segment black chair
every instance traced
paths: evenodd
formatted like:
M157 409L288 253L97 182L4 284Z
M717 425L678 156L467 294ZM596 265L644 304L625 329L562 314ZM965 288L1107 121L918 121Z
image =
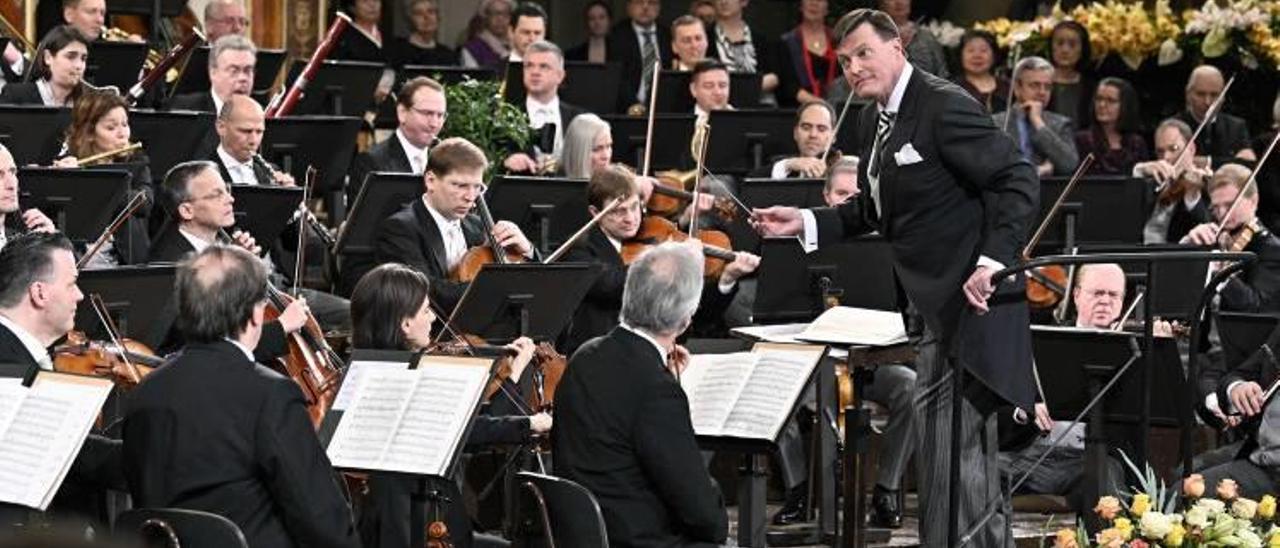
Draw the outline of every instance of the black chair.
M581 485L565 479L529 472L519 472L517 479L523 489L531 495L537 506L537 516L541 521L548 547L605 548L609 546L606 528L599 505L594 495Z
M142 508L125 511L116 520L115 531L122 538L135 537L144 541L146 546L155 546L191 548L248 548L248 542L236 524L221 515L201 511L172 508Z

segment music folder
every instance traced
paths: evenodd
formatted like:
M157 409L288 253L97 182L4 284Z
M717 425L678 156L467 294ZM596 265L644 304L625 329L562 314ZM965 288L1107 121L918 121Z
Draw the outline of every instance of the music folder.
M88 269L80 271L77 284L84 295L99 294L122 336L141 342L151 348L160 348L177 315L173 294L176 265L123 265L107 269ZM74 324L93 340L107 340L107 333L92 308L90 301L86 298L77 305Z
M97 87L113 86L121 93L125 92L141 79L143 66L148 54L148 46L144 43L95 41L91 44L83 78Z
M587 263L558 263L548 264L534 263L502 264L490 263L483 266L475 278L468 286L451 315L450 322L458 332L475 334L486 340L507 342L522 335L537 341L555 341L567 326L597 274L597 269Z
M303 189L299 187L290 187L232 184L231 189L234 200L234 208L236 219L236 227L250 233L261 247L267 248L282 234L287 225L292 222L303 196Z
M99 169L76 169L25 167L20 168L18 178L21 182L20 199L23 208L36 207L52 219L57 227L75 243L94 242L116 215L126 201L132 176L128 171Z
M110 379L40 371L29 388L16 379L0 379L0 502L42 510L47 508L63 482L113 387Z
M787 421L794 411L802 394L827 352L827 347L819 345L756 343L751 351L725 354L695 354L679 379L689 401L691 421L696 435L712 443L775 444Z
M53 107L26 105L0 105L0 143L8 148L17 166L50 165L58 153L64 139L64 134L70 122L70 109L61 107Z

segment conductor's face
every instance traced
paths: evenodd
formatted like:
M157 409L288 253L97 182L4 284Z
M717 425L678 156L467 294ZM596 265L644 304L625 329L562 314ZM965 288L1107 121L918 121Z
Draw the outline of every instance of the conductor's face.
M440 177L428 170L425 175L428 204L439 214L451 220L461 219L471 211L480 195L486 190L483 181L484 169L457 169Z
M870 23L863 23L842 40L837 50L837 55L842 65L844 76L857 96L864 99L873 99L882 103L886 103L903 69L905 57L901 41L897 38L885 39L878 35Z
M234 199L219 173L213 169L206 169L188 183L189 198L179 206L179 213L185 223L191 223L209 230L231 227L235 222L233 205Z

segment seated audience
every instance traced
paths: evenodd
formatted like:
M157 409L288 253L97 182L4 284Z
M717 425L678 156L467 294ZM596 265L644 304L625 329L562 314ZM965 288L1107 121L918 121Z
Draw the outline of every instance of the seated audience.
M1092 120L1075 133L1075 142L1078 154L1082 158L1092 153L1096 159L1089 170L1089 174L1108 175L1128 175L1136 164L1150 158L1150 152L1141 134L1139 105L1137 95L1130 84L1122 79L1108 77L1100 81L1093 97Z

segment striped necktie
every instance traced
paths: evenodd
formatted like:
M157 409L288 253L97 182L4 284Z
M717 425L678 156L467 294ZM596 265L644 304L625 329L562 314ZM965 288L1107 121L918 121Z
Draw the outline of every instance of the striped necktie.
M892 127L895 113L881 109L879 112L877 129L867 173L870 185L872 196L878 216L881 212L881 205L879 189L879 182L881 153Z
M653 30L643 31L644 37L644 50L642 53L642 73L639 99L643 100L647 100L652 90L648 89L651 83L655 65L658 59L658 54Z

